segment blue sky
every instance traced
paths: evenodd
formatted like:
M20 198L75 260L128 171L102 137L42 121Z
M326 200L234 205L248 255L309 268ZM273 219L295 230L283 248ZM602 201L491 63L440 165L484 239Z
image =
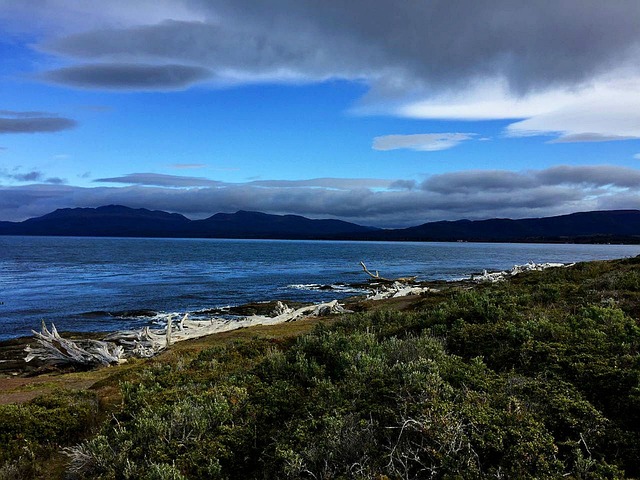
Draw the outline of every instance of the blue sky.
M561 0L557 2L430 0L400 3L380 0L342 4L301 0L258 2L246 0L142 0L136 1L0 0L0 220L20 220L65 207L93 207L113 203L178 212L194 219L241 209L345 220L380 226L404 226L442 219L543 216L598 209L640 208L640 28L640 4L636 1Z

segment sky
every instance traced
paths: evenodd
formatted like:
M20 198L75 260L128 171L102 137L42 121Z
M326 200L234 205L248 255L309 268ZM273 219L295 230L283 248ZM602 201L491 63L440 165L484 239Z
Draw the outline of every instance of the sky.
M640 1L558 0L375 0L340 2L309 0L0 0L0 220L19 221L61 208L115 204L181 213L191 219L240 210L341 219L365 225L398 227L438 220L541 217L590 210L640 209Z

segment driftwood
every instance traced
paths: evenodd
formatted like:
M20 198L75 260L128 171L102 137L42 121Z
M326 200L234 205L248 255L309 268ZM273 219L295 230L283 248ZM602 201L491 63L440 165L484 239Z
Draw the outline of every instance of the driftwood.
M29 362L36 358L52 365L76 364L90 366L111 365L121 363L124 359L124 351L121 346L103 341L89 340L77 342L62 338L53 324L51 330L47 329L46 325L43 320L40 332L32 331L37 341L37 346L27 346L24 350L28 353L24 361Z
M510 277L526 271L540 271L549 268L553 268L569 266L574 264L552 263L545 263L537 264L533 262L529 262L526 264L513 266L511 270L506 271L490 272L484 270L482 274L470 276L472 281L481 282L487 282L491 283L503 281Z
M361 261L360 264L362 267L364 272L374 280L377 282L386 283L397 283L395 282L404 283L412 283L416 281L417 276L406 277L402 277L394 279L390 279L386 278L380 276L379 272L376 270L374 275L371 271L370 272L363 261Z
M74 341L62 338L53 324L50 332L43 321L41 332L32 331L38 343L35 347L27 346L25 350L27 352L26 361L38 359L52 365L68 364L89 367L123 363L128 357L148 358L153 357L174 343L204 336L257 325L271 325L298 320L304 317L345 313L350 312L340 305L337 300L313 305L295 309L291 308L279 301L271 317L255 315L234 319L213 318L209 320L189 320L186 313L175 326L170 316L165 327L153 329L148 326L138 330L120 331L112 333L101 341L94 340Z
M392 279L381 277L377 269L375 273L370 272L362 260L360 263L365 273L371 278L370 283L371 294L367 296L367 300L378 300L414 295L420 295L425 293L437 291L437 290L429 287L421 286L416 284L416 276L403 277Z
M414 284L408 284L396 281L395 283L381 285L373 290L371 294L367 296L367 300L378 300L423 294L437 292L440 290L429 287L413 285Z

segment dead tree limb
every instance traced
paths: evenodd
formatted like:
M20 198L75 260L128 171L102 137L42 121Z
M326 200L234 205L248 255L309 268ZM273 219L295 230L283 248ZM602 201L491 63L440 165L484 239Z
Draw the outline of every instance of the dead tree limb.
M24 350L28 353L24 361L28 362L34 359L42 360L52 365L75 364L87 366L111 365L121 363L124 359L124 351L121 346L107 342L95 340L88 340L77 342L62 338L53 324L51 330L48 329L43 320L40 332L32 331L37 341L37 346L27 346Z
M386 278L380 276L379 272L376 269L375 274L371 273L368 269L362 260L360 263L363 269L363 271L373 279L379 282L386 283L397 283L395 282L404 283L414 283L416 279L416 276L406 277L402 277L394 279L390 279Z

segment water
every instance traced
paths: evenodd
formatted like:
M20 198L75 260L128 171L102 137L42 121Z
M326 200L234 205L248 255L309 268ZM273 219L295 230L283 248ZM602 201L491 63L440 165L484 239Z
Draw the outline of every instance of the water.
M341 291L314 290L313 285L346 284L367 280L358 262L364 261L371 270L378 270L387 277L416 275L421 280L461 278L478 271L506 269L528 262L567 262L628 257L640 254L640 246L600 245L350 242L258 240L89 238L54 237L0 237L0 340L29 334L32 328L38 328L42 319L56 324L59 330L102 331L140 327L149 323L150 317L121 314L126 311L147 309L160 314L192 312L192 316L198 317L198 311L228 305L237 305L253 301L284 299L316 302L355 294L348 288Z

